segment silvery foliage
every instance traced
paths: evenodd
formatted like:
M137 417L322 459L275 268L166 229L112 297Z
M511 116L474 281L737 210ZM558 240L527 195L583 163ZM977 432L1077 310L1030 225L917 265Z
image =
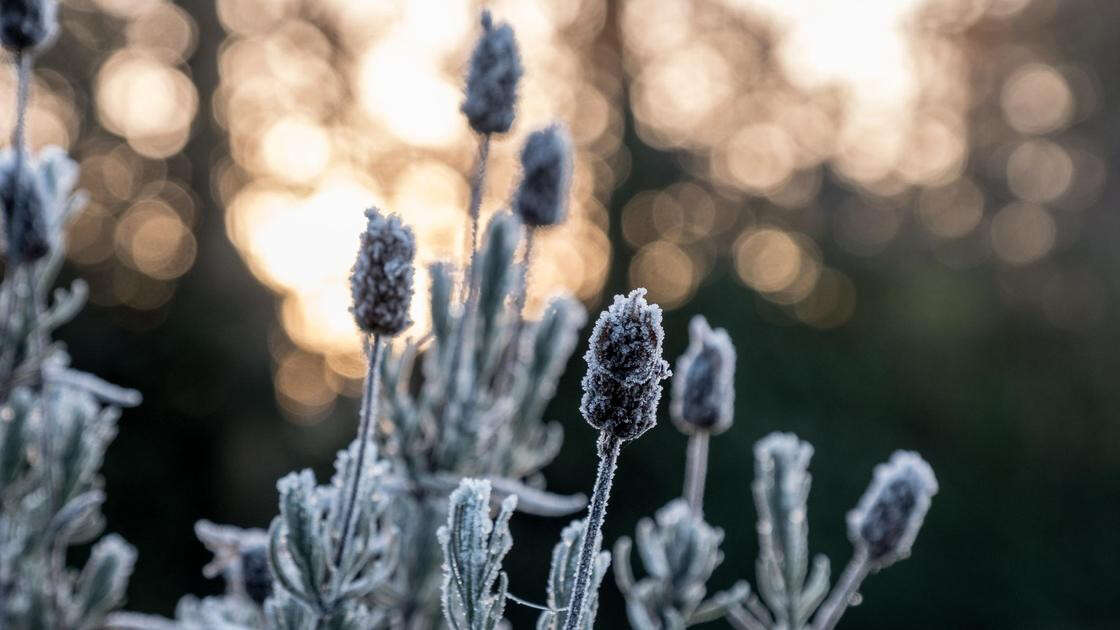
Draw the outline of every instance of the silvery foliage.
M513 545L508 523L518 502L516 496L512 495L503 500L497 518L490 520L491 486L486 480L464 479L450 497L447 524L438 529L437 538L442 550L444 579L441 591L444 617L452 630L495 630L502 621L508 589L508 576L501 568L502 561Z
M45 248L6 248L6 270L0 290L0 568L0 627L16 630L35 628L79 629L100 627L107 614L122 602L137 553L117 535L109 535L96 542L84 567L79 572L65 565L68 547L96 540L105 525L100 510L105 498L99 471L107 447L116 434L119 409L140 403L139 393L112 385L93 375L72 368L63 344L51 340L52 332L80 312L87 295L87 285L78 279L67 289L51 289L65 257L65 222L83 204L83 196L72 192L77 180L77 165L59 148L46 148L34 159L18 139L15 147L0 154L0 168L4 173L23 172L23 177L2 177L3 188L19 184L18 188L0 190L6 220L42 228ZM38 191L34 203L25 203L28 183ZM14 214L38 213L34 220Z
M548 583L547 600L548 611L543 612L538 619L537 630L561 630L567 621L569 605L576 581L580 550L583 544L586 527L586 518L572 522L561 532L561 539L553 549ZM611 552L600 551L595 559L595 566L586 603L586 610L579 630L592 630L598 609L598 591L611 562Z
M638 630L676 630L723 617L729 608L746 597L750 591L746 583L740 582L730 591L719 593L705 601L707 582L724 557L719 548L724 536L722 529L710 527L683 499L676 499L659 510L654 520L644 519L638 523L636 535L637 548L648 575L636 581L629 561L633 542L627 537L619 538L614 551L616 580L627 602L627 613L632 627Z
M559 424L542 420L587 315L580 304L568 295L552 298L538 322L523 318L528 250L524 227L516 216L505 211L496 213L487 225L481 247L469 254L470 263L461 275L453 264L444 261L429 267L431 334L401 342L381 362L382 421L379 442L391 469L383 488L392 497L387 514L400 533L402 555L390 586L380 592L388 607L393 627L422 630L440 625L441 557L432 545L438 525L446 520L448 498L462 477L488 478L495 496L518 496L517 509L537 515L561 516L580 510L587 502L582 495L560 496L546 492L540 470L557 456L564 436ZM470 63L463 111L480 135L479 161L472 182L470 215L473 241L485 176L490 134L505 132L512 123L517 82L522 72L512 29L507 25L496 26L484 11L483 31ZM519 248L527 252L518 260Z
M490 482L483 480L463 479L451 496L447 524L439 529L438 536L444 559L442 593L444 619L452 630L491 630L502 627L505 600L511 597L508 592L508 578L500 565L514 543L507 527L517 503L516 495L507 496L500 504L497 517L491 521L490 515L493 505ZM576 520L566 527L553 551L545 605L537 624L537 630L559 630L567 620L570 600L575 586L579 555L585 531L585 520ZM596 558L593 582L581 630L592 630L598 604L597 591L610 563L610 552L599 552Z
M915 453L897 452L889 463L876 468L874 480L857 507L848 516L849 535L855 548L853 556L837 583L829 593L830 568L828 559L817 555L809 568L807 502L811 481L808 466L813 453L812 446L789 433L773 433L755 445L756 477L752 487L757 511L760 554L756 569L757 586L761 601L754 595L729 610L727 618L735 628L742 630L832 630L847 606L858 599L858 588L869 572L879 570L908 555L937 486L932 469Z
M401 627L426 628L437 622L441 559L431 548L437 525L445 520L447 498L462 476L489 478L494 494L518 496L518 510L538 515L557 516L572 513L585 505L583 496L560 496L545 492L539 471L557 455L563 438L558 422L543 423L543 413L577 341L577 331L586 319L581 304L566 295L552 299L538 321L523 321L509 302L517 277L514 253L522 229L509 213L499 213L490 223L475 265L476 308L468 308L469 299L456 307L452 265L443 262L431 266L431 336L423 342L408 340L382 362L384 415L393 429L382 434L383 452L392 467L384 489L393 495L389 512L401 535L401 566L386 594L393 599Z
M311 630L318 627L364 629L382 627L385 619L370 606L375 591L386 583L395 566L396 547L394 532L383 526L383 513L387 503L378 490L381 466L367 466L359 472L354 466L358 445L356 440L348 449L340 452L336 461L336 472L329 485L317 486L313 474L307 470L285 476L277 484L280 495L280 515L274 519L269 532L269 558L275 580L275 592L264 604L269 627L285 630ZM343 533L344 493L352 474L358 476L358 496L363 498L355 504L353 536L338 564L333 559Z

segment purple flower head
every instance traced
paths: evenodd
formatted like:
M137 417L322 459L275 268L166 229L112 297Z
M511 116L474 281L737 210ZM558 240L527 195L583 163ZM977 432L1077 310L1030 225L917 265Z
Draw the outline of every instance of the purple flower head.
M938 485L932 469L916 452L896 451L888 462L875 467L873 479L856 508L847 514L849 537L853 544L866 550L872 566L876 571L907 557L931 503L931 498L938 492Z
M518 82L523 73L519 52L512 28L507 24L495 26L489 11L484 9L481 20L483 32L475 47L469 62L465 99L460 110L465 114L473 128L480 133L503 133L509 130L513 122Z
M411 229L404 225L397 215L384 216L375 207L365 211L369 223L360 238L359 252L350 277L353 304L351 310L360 329L367 333L394 336L411 324L409 312L413 289L415 242Z
M551 226L562 222L566 215L572 165L571 144L568 134L561 125L553 125L529 134L524 144L521 154L523 176L512 207L526 225L537 227Z
M734 374L736 354L727 332L723 328L712 330L704 317L697 315L690 321L690 343L684 354L678 359L672 384L672 398L670 406L670 415L675 425L684 433L691 433L698 430L718 434L728 429L732 425L734 401Z
M661 393L661 381L671 375L668 364L662 357L663 330L661 308L645 302L646 289L636 289L626 296L616 295L613 304L599 316L589 341L589 348L584 358L589 367L582 381L584 391L580 409L587 422L609 436L625 441L635 439L656 424L656 409Z

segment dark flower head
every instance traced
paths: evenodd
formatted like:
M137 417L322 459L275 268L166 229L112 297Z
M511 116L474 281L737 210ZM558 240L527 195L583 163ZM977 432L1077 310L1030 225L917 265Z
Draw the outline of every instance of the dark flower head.
M718 434L730 428L733 418L734 394L734 375L736 352L725 329L712 330L704 317L697 315L690 321L690 343L684 354L678 360L673 378L670 414L675 425L684 433L691 433L698 430Z
M403 225L398 215L383 216L375 207L365 211L369 223L360 238L359 252L350 277L353 304L351 310L360 329L369 334L396 335L410 324L409 312L413 289L415 242L411 229Z
M272 576L269 566L267 544L257 544L248 546L240 550L241 574L245 592L255 603L262 604L272 593Z
M589 341L589 348L584 358L589 367L582 381L584 391L580 409L587 422L609 436L625 441L635 439L656 424L656 409L661 393L660 381L671 375L668 364L662 357L663 330L661 308L645 302L645 289L636 289L626 296L615 296L613 304L599 316Z
M896 451L889 462L876 466L872 482L855 509L847 514L849 537L855 546L865 548L873 569L879 570L909 556L910 550L930 506L932 496L939 490L932 468L915 452Z
M25 52L41 47L51 39L57 29L57 5L55 0L0 0L0 44L14 52Z
M571 145L568 133L558 124L531 133L526 140L521 153L523 176L514 201L514 209L526 225L537 227L554 225L563 221L566 214L572 165Z
M8 152L0 161L0 205L3 209L7 254L10 261L17 263L31 262L45 256L50 249L46 228L46 216L49 199L42 180L27 159L19 160L19 171L14 153Z
M483 32L475 47L470 60L467 79L466 97L460 108L478 133L503 133L509 130L513 122L518 82L523 73L519 52L512 28L507 24L495 26L489 11L484 9L481 20Z

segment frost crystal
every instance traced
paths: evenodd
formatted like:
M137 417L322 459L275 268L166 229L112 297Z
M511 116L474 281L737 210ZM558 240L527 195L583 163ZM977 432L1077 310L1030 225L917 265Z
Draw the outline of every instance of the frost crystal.
M374 207L366 211L368 224L360 239L359 252L350 277L353 304L351 310L360 329L371 334L395 335L411 324L409 311L413 290L415 243L412 231L396 215L384 216Z
M554 125L534 132L526 140L521 153L523 176L514 201L514 209L526 225L537 227L551 226L562 222L566 214L572 164L571 159L571 146L568 134L561 125Z
M848 513L849 536L855 546L866 548L872 567L878 570L908 556L931 502L931 497L938 492L938 485L932 469L916 452L896 451L889 462L876 467L872 482L855 509Z
M588 350L584 357L589 368L582 382L584 392L579 410L587 422L604 433L624 441L635 439L656 424L656 409L661 393L660 381L671 375L668 364L662 357L663 330L661 308L645 302L645 289L636 289L626 296L615 296L613 304L601 314L590 337Z
M55 0L3 0L0 4L0 41L6 49L21 52L41 47L53 36L57 26L57 5Z
M697 315L690 322L690 343L686 351L678 360L672 384L672 398L670 406L670 416L677 427L684 433L691 433L697 430L707 431L717 435L730 427L733 419L734 401L734 374L736 353L727 333L723 328L712 330L704 317Z
M485 134L507 132L511 126L514 118L514 109L518 82L523 72L517 45L512 28L506 23L495 27L489 11L483 11L481 21L483 32L475 47L470 60L465 99L461 106L471 125L477 132Z

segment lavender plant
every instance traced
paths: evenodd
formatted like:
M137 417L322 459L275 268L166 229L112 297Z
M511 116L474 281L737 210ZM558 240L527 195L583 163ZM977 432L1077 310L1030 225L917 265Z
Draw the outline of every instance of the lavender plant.
M760 555L757 562L756 578L762 601L754 596L730 609L727 618L736 629L747 630L801 629L831 630L857 595L858 588L868 573L880 570L907 556L938 486L930 466L915 453L898 451L888 463L877 467L872 483L858 505L848 516L848 531L856 551L836 584L829 593L829 563L827 558L817 555L809 571L807 501L811 479L807 469L813 448L792 434L774 433L759 441L755 448L756 478L752 487L757 508Z
M0 42L12 55L18 79L12 145L0 154L0 205L3 211L5 270L0 293L0 627L18 630L36 628L79 629L100 627L107 614L122 602L136 555L134 549L114 534L95 543L86 564L79 572L67 567L66 556L69 547L95 540L105 526L99 509L106 499L98 472L107 448L116 433L119 408L139 404L139 393L106 383L94 375L74 369L62 344L51 339L54 330L74 317L84 304L88 288L78 279L67 289L51 290L66 253L65 225L85 199L72 191L77 180L77 165L59 148L47 148L34 157L26 147L25 124L32 63L56 31L56 6L53 0L4 0L0 5Z
M615 545L615 578L627 601L627 614L632 626L642 630L680 629L724 616L729 609L748 595L749 587L741 581L730 591L718 593L706 602L707 582L724 557L719 548L724 532L707 524L702 516L709 436L730 429L733 418L735 351L724 329L712 330L703 316L695 316L690 323L690 345L678 360L672 382L670 412L674 425L689 437L683 499L674 500L657 512L655 520L645 519L638 524L637 546L649 575L639 581L635 579L630 562L631 540L624 536Z
M515 510L545 516L566 516L588 505L584 495L561 496L546 492L541 471L559 451L563 430L542 418L586 315L571 297L554 297L537 322L524 318L534 234L564 220L571 175L571 143L563 127L553 125L529 134L520 154L523 176L507 211L494 212L479 246L481 203L491 138L511 128L522 69L513 30L483 13L481 36L470 59L463 111L479 139L469 201L470 250L462 270L447 261L429 267L431 331L392 343L409 325L415 246L411 231L397 218L370 208L351 278L352 312L365 340L367 367L356 440L339 453L331 483L318 485L310 471L289 474L279 481L280 511L267 533L199 522L195 532L216 558L203 572L226 580L226 592L218 597L181 599L174 620L129 613L113 614L106 626L120 630L220 629L225 630L353 628L492 630L509 626L503 617L507 600L541 609L537 630L591 630L595 625L599 588L612 556L601 548L606 509L621 447L655 426L662 381L672 374L662 356L663 333L660 308L646 302L644 288L619 297L598 319L589 340L580 413L599 433L597 474L586 518L569 523L554 548L544 605L531 604L512 595L502 563L514 544L508 526ZM734 627L752 630L831 630L867 574L906 556L937 486L929 467L915 454L898 454L877 471L873 485L849 517L849 533L857 552L830 596L828 560L818 557L809 573L806 509L812 447L789 434L773 434L757 444L754 491L759 521L758 598L744 581L708 598L708 581L721 560L722 531L703 520L703 500L709 439L732 426L735 351L726 332L697 317L690 323L690 346L676 366L670 411L674 424L689 437L684 494L638 525L636 545L648 575L637 581L630 565L631 540L625 537L615 546L616 574L633 628L674 630L725 616Z
M599 551L607 504L622 443L641 436L656 424L656 411L661 392L661 381L670 375L668 364L662 357L663 330L661 324L661 310L644 299L645 289L636 289L627 296L616 296L612 305L601 314L592 333L585 359L589 368L583 379L584 393L579 410L587 422L600 431L598 443L599 464L587 520L587 530L583 539L568 612L563 629L576 630L585 616L590 617L587 601L594 569L594 560Z
M508 526L518 499L513 494L502 501L500 512L495 520L490 519L490 484L484 480L464 479L451 495L447 525L438 529L437 536L444 555L442 596L444 616L453 630L494 630L501 622L508 590L508 575L500 569L502 561L513 545Z

